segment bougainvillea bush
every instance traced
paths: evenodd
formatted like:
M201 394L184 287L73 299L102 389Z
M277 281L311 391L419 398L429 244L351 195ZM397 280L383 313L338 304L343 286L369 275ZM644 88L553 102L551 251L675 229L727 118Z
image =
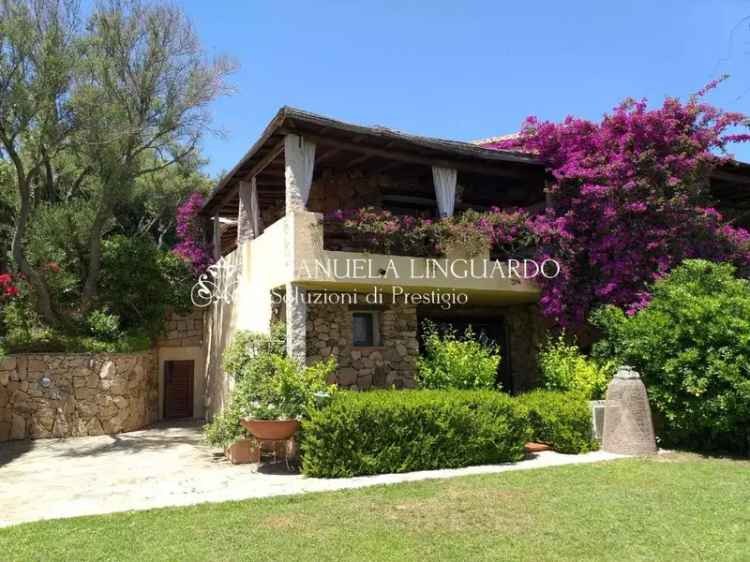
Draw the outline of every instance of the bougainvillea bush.
M731 133L747 121L743 114L724 112L701 101L705 93L716 86L716 81L684 103L671 97L656 109L648 109L646 101L626 100L598 123L570 117L557 124L529 117L518 135L485 147L519 150L536 154L546 165L553 179L547 189L555 207L533 220L534 231L540 238L540 255L556 257L562 264L562 275L544 282L541 304L545 314L565 324L582 324L591 309L600 304L615 304L632 314L649 301L648 286L687 258L705 258L746 267L750 261L748 233L725 223L719 213L708 206L708 181L711 170L729 158L724 154L729 143L748 141L749 135Z
M603 330L604 338L594 346L596 355L635 367L644 379L652 406L663 421L664 427L660 434L667 446L675 445L696 448L725 448L747 453L750 446L750 282L735 277L732 264L719 264L701 260L689 260L654 285L650 303L631 317L612 305L595 311L592 320Z
M202 194L194 192L177 208L176 219L176 233L179 243L172 249L174 253L190 264L196 274L202 273L210 264L210 254L203 241L203 232L199 217L199 212L204 204L205 200Z
M326 242L334 249L354 249L361 250L366 248L368 252L392 255L430 256L440 253L432 219L417 216L393 214L389 211L372 207L358 209L338 210L324 216L324 227L326 231Z
M502 209L495 207L485 212L468 210L456 216L436 219L407 215L396 215L387 210L369 207L360 209L340 210L325 215L326 244L329 249L352 249L390 255L402 255L418 257L436 257L445 255L452 247L459 247L471 257L488 251L499 257L518 257L537 245L540 239L527 212L521 209Z

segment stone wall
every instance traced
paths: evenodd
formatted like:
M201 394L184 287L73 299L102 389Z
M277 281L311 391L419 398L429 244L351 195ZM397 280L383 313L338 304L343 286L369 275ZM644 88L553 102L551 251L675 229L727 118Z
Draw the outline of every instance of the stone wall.
M195 308L190 314L184 315L179 315L168 311L165 323L165 329L163 335L158 338L156 344L159 347L176 347L199 346L203 344L204 318L204 309L199 309Z
M371 388L410 388L415 386L414 376L418 354L416 306L383 307L377 311L382 345L375 347L352 347L352 308L346 304L308 304L307 315L307 363L327 358L332 355L336 358L338 367L332 382L347 388L365 390Z
M506 323L509 339L511 373L513 377L516 392L529 390L535 387L539 378L538 355L539 349L547 332L547 328L538 306L533 304L504 307L502 313Z
M391 179L385 175L363 175L361 171L355 170L348 173L333 173L327 169L321 177L313 183L307 206L308 211L325 213L336 209L349 209L371 206L382 207L382 188L390 185Z
M158 370L154 351L133 354L43 354L13 355L0 360L0 441L13 439L86 436L136 430L156 421L158 414Z

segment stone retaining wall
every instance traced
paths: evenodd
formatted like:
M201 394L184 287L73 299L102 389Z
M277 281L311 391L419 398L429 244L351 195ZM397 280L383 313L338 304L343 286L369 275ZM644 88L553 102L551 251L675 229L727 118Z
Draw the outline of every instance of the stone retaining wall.
M41 354L13 355L0 360L0 441L15 439L83 436L115 433L136 430L156 421L158 414L158 368L156 362L156 353L150 351L134 354Z
M203 344L204 322L204 309L195 308L191 313L184 315L179 315L169 311L166 316L164 333L157 339L156 344L159 347L186 347L199 346Z

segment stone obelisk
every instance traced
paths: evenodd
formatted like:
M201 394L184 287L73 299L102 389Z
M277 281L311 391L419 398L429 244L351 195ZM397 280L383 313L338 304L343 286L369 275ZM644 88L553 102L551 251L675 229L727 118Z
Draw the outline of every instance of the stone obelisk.
M654 454L657 450L650 407L645 387L638 374L632 367L622 366L608 386L604 416L604 425L602 441L602 449L608 452L632 455Z

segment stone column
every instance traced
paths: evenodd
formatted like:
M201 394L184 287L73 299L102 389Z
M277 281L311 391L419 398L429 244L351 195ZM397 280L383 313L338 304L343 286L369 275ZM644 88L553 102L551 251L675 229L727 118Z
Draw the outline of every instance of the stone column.
M638 373L631 367L621 366L607 389L604 417L604 427L602 441L602 449L608 452L633 455L655 454L657 450L649 402L645 387Z
M237 222L237 242L239 247L244 242L254 239L256 234L254 231L252 212L252 186L250 182L242 181L239 185L239 206Z
M306 339L307 305L305 300L306 290L295 283L286 283L286 303L285 307L286 317L286 337L287 355L295 359L303 366L306 362Z

